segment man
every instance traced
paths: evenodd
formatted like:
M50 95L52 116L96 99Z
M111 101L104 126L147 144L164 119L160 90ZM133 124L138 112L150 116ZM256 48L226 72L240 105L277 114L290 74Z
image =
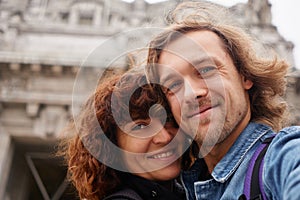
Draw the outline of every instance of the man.
M270 59L262 58L255 49L250 36L241 28L234 24L227 18L228 14L224 8L207 2L186 2L179 5L170 15L170 26L150 43L147 72L151 82L158 82L169 89L164 90L176 120L183 130L192 135L200 147L200 155L198 159L189 171L182 172L182 180L188 195L188 199L237 199L243 194L246 172L251 158L258 146L266 139L276 133L275 137L270 145L264 158L263 172L262 177L263 196L269 199L300 199L300 127L289 127L282 129L287 119L286 104L282 99L285 89L285 76L287 72L288 66L285 62L274 58ZM249 195L244 196L249 200Z

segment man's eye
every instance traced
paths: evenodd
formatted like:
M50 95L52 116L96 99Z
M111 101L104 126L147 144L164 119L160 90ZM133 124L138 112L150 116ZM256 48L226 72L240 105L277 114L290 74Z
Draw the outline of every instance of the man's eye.
M198 69L198 72L201 76L205 76L210 74L216 71L217 69L217 67L213 66L208 66L206 67L205 67Z
M172 84L169 86L169 89L171 90L179 86L180 84L180 82L176 82Z

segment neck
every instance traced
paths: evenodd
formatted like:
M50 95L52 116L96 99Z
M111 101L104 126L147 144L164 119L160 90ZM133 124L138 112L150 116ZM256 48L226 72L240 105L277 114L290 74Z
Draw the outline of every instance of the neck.
M212 147L205 148L202 145L201 150L202 155L207 155L203 157L208 168L209 173L213 173L212 172L214 168L226 154L237 139L239 136L249 123L251 114L250 113L250 109L249 109L245 117L233 131L229 134L227 138L226 138Z

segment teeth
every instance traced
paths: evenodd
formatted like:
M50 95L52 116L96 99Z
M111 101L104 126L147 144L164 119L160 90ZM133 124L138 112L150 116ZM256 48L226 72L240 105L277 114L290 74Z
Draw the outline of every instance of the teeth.
M168 151L170 152L166 152L159 154L155 154L157 155L151 156L155 159L159 159L166 158L172 155L173 155L173 151Z

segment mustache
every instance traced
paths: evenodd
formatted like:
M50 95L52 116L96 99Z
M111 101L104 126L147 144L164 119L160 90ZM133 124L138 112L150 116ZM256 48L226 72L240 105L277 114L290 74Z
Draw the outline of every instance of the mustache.
M211 99L210 98L207 98L203 99L195 100L195 101L184 104L183 109L188 111L192 111L199 108L200 107L204 105L212 105L213 103Z
M185 103L182 107L182 110L185 114L190 113L196 110L197 110L203 106L205 106L209 105L213 107L213 106L222 104L223 101L222 98L199 98L201 99L196 99L192 102Z

